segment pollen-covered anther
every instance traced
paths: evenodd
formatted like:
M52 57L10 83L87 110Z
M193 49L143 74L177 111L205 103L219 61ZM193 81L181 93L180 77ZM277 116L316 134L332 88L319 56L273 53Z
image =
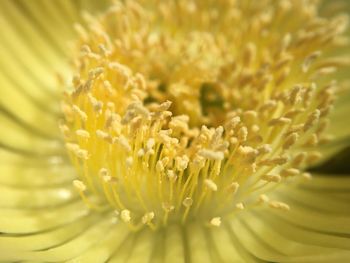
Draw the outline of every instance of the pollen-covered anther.
M183 202L183 205L188 208L189 207L191 207L193 203L193 199L189 197L186 197Z
M210 224L213 226L218 227L221 225L221 217L215 217L210 220Z
M312 134L308 140L304 145L304 146L313 147L311 146L316 146L318 144L319 140L317 134Z
M129 168L131 168L133 164L133 157L130 156L126 158L126 166Z
M121 137L114 138L114 142L119 144L125 151L129 153L132 150L130 145L128 141L124 136L119 136ZM104 135L106 135L106 133L101 133L103 139L104 139Z
M147 152L153 149L153 147L155 144L155 139L153 138L149 138L146 144L146 150Z
M89 152L87 150L83 149L80 148L79 145L73 144L68 143L67 145L66 143L66 148L74 154L74 156L80 159L84 160L88 160L90 156Z
M282 170L280 174L281 174L281 176L285 177L289 177L298 175L300 174L300 170L293 168L287 168L289 169Z
M90 70L88 74L90 79L94 79L101 75L104 71L104 68L102 67L98 67L96 68L95 68L91 70Z
M248 132L248 131L247 127L244 127L244 126L240 128L238 132L238 137L239 141L243 141L243 142L247 140Z
M145 150L141 148L141 149L138 150L137 155L139 157L143 157L145 154Z
M303 172L301 175L303 179L304 178L306 180L312 180L312 175L311 174L307 172Z
M123 221L123 222L128 223L131 221L131 214L129 210L125 209L121 211L120 216Z
M72 110L73 108L73 110L80 118L83 122L86 122L88 118L87 114L76 105L73 105Z
M272 152L272 148L271 145L265 144L266 145L259 146L257 149L259 155L262 155L267 154Z
M224 154L223 152L219 152L207 149L203 149L198 152L199 155L210 160L223 160L224 158Z
M266 174L262 176L261 179L268 182L272 182L279 183L281 180L281 176L278 174Z
M74 187L79 191L83 192L86 191L87 187L86 186L82 181L78 180L74 180L73 183Z
M301 152L297 154L292 161L292 165L296 167L302 166L301 165L306 158L307 157L307 153L305 152Z
M269 207L276 209L279 209L285 211L289 211L290 209L289 205L285 203L278 201L270 201L269 203Z
M267 159L259 161L258 164L264 166L269 166L282 165L288 162L289 161L288 157L280 156L282 157L278 157L271 159Z
M175 206L170 204L166 202L163 202L162 204L162 208L164 211L168 213L174 210L175 208Z
M307 120L304 125L304 131L306 131L313 127L314 125L319 119L321 112L320 114L320 110L316 109L318 110L316 110L312 113L309 116Z
M244 161L243 164L247 164L252 165L255 161L258 154L258 151L255 149L249 146L239 146L237 152L240 156L243 161Z
M74 143L66 143L65 145L68 151L72 152L73 153L74 153L80 149L79 145Z
M151 223L151 222L155 216L154 212L151 212L147 213L143 216L141 220L143 224L147 224Z
M322 158L322 154L320 152L316 151L311 151L313 152L308 153L306 158L306 162L309 164L313 164L320 160Z
M233 182L227 187L227 191L232 192L230 193L234 194L238 191L239 187L239 184L237 182Z
M59 124L59 128L64 138L64 139L69 140L67 139L71 136L71 132L68 126L64 124L60 123Z
M205 179L204 182L205 184L208 188L209 189L212 191L216 192L218 189L217 185L216 184L213 180L209 179Z
M96 114L101 114L102 112L103 103L92 96L93 95L88 94L88 97L89 101L91 104L93 108L94 112L98 113Z
M291 134L286 138L284 143L283 146L284 149L287 149L294 145L297 141L299 136L298 134L294 132L294 133Z
M108 170L106 168L102 168L99 170L99 174L102 178L104 176L108 176L109 174Z
M100 139L105 140L111 142L112 142L112 138L108 133L101 130L97 130L96 132L96 136Z
M105 183L109 183L112 182L113 178L109 175L104 175L103 177L102 175L102 179Z
M277 118L270 120L269 125L272 126L277 126L289 124L291 123L291 119L289 118L283 117L279 117L281 118Z
M90 138L90 133L88 131L81 129L80 129L76 131L77 136L78 136L82 138L86 139Z
M174 181L178 178L177 177L174 171L172 170L167 170L167 175L170 181Z
M240 202L241 203L237 203L235 206L238 210L242 210L246 208L245 207L244 204Z
M259 203L263 204L268 202L269 201L269 197L267 195L263 194L261 194L258 199L258 203Z
M320 57L321 53L320 51L316 51L306 57L303 62L302 65L302 69L304 73L308 71L313 62L319 57Z

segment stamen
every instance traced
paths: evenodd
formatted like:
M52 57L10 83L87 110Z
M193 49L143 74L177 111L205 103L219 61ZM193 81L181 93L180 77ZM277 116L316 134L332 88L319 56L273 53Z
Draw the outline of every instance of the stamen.
M166 1L158 7L144 7L137 1L117 1L100 17L84 14L87 26L75 25L78 39L71 88L63 93L62 111L66 119L59 124L69 156L77 172L78 178L73 184L88 207L97 210L107 208L120 212L117 216L134 231L147 226L154 230L171 222L197 221L212 226L219 226L226 216L257 207L287 211L291 208L283 202L268 199L267 194L277 186L286 182L311 179L311 175L304 171L306 166L314 164L322 157L315 147L331 137L324 134L327 130L327 119L339 90L336 81L329 81L337 70L350 64L348 57L332 57L344 38L345 18L321 18L317 13L318 1L310 1L306 7L302 0L282 1L276 5L267 0L258 5L229 4L225 1L217 1L220 17L205 0L199 5L192 1L186 4L174 5ZM261 34L261 39L254 37Z
M218 227L221 225L221 218L219 217L215 217L210 220L210 224L213 226Z
M289 205L286 204L282 202L276 201L271 201L270 200L269 205L272 208L279 209L285 211L289 211L290 209Z
M210 179L205 179L205 183L208 188L213 191L217 191L218 189L217 185Z
M125 223L129 223L131 220L131 218L130 211L125 209L126 210L122 210L120 214L121 218Z

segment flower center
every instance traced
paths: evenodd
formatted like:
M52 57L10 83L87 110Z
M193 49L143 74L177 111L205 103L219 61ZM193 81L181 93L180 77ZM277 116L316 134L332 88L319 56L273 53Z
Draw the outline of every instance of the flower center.
M335 84L330 76L344 61L330 56L330 52L342 43L340 36L345 28L344 16L329 20L318 17L316 1L281 1L277 3L266 1L254 5L249 1L208 1L150 1L143 7L133 1L115 4L99 17L86 16L87 29L78 25L80 50L74 61L76 75L73 80L73 89L64 93L63 109L65 120L61 127L72 162L77 170L79 177L74 183L85 203L93 209L113 208L125 223L135 230L147 225L153 229L172 222L184 222L194 219L217 227L222 217L231 216L243 209L265 205L275 209L289 210L288 204L275 200L269 200L266 194L281 183L299 178L310 178L303 170L321 156L313 147L325 139L321 135L327 124L327 116L334 100Z

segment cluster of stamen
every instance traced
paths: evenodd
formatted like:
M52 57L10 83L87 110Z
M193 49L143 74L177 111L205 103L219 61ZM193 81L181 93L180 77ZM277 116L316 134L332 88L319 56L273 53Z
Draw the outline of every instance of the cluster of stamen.
M327 52L344 43L341 35L345 28L345 17L339 17L329 20L320 18L316 11L317 4L309 0L286 1L265 1L256 5L251 1L148 1L144 8L133 1L114 4L103 16L94 18L86 14L88 27L77 26L80 35L79 54L74 62L78 73L73 79L73 91L66 91L63 106L65 120L60 126L72 161L78 172L79 178L73 182L89 208L98 210L112 207L120 219L136 230L146 225L154 229L170 222L185 222L189 220L198 220L213 226L220 226L222 218L251 207L264 206L274 209L289 210L289 206L279 200L270 200L266 194L281 183L298 178L310 179L310 174L303 172L304 168L319 160L320 154L312 148L329 139L322 135L327 125L327 117L334 101L337 86L330 75L349 61L343 58L330 57ZM285 26L282 34L278 24L287 23L288 19L296 20Z

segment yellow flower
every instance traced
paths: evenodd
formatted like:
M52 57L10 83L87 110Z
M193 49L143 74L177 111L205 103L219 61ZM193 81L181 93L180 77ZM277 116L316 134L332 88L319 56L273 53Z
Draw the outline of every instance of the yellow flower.
M326 161L348 146L350 127L347 123L349 93L347 72L350 63L347 27L347 1L274 0L199 0L81 1L66 0L48 1L2 0L0 4L0 26L2 30L0 46L1 131L0 144L0 261L63 262L345 262L350 260L350 192L350 178L332 173L337 170Z

